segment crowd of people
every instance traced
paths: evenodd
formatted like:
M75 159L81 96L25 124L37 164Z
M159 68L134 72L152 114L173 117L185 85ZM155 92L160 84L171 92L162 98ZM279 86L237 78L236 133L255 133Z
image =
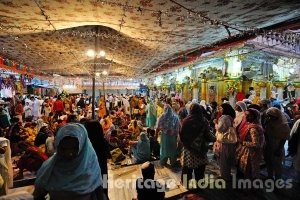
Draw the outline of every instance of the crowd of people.
M234 107L225 99L219 106L216 102L206 103L203 99L199 102L195 99L189 102L185 102L174 95L169 96L163 95L159 97L143 97L139 95L107 95L95 99L96 109L92 111L91 98L83 95L50 97L30 96L23 97L18 93L11 99L1 100L0 115L1 136L0 140L1 176L4 181L1 194L6 194L8 188L12 186L13 178L18 179L23 177L23 170L38 172L34 195L36 199L43 199L48 192L53 199L94 199L94 197L108 198L107 188L103 188L103 179L107 173L107 159L112 158L111 152L117 149L123 154L133 158L135 163L147 163L144 168L151 175L144 175L153 179L153 167L149 161L158 159L162 167L181 168L182 172L182 182L193 180L193 173L196 181L203 179L206 166L209 162L207 152L213 143L213 151L220 169L220 178L230 182L232 178L232 169L236 168L238 177L252 180L260 178L260 164L265 161L269 179L282 179L282 163L286 155L284 147L285 143L289 141L289 155L295 158L294 166L298 176L296 181L300 180L300 147L299 130L300 116L299 105L294 102L288 111L266 99L262 100L257 104L252 104L247 101L238 101ZM15 156L21 156L16 165L20 172L13 177L11 159ZM139 199L148 199L142 195L149 194L139 188L138 193ZM92 112L95 112L96 119L92 119ZM158 196L164 198L164 194Z

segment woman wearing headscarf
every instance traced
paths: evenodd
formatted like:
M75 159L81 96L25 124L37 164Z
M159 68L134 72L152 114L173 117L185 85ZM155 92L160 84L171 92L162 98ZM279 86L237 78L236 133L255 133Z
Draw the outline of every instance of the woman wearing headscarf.
M98 104L99 105L99 109L98 113L99 119L103 119L107 114L106 104L104 96L101 96Z
M182 174L181 178L183 183L186 183L192 179L193 170L195 174L195 178L198 184L199 180L204 178L205 167L208 162L207 153L209 147L205 144L209 142L214 142L215 140L214 136L210 133L210 129L209 124L207 120L203 114L203 109L198 103L193 103L190 107L190 111L188 117L184 119L181 130L179 135L181 141L183 145L183 163ZM192 147L193 141L200 137L204 139L202 141L204 145L202 146L206 148L204 148L197 151Z
M161 117L161 116L163 113L164 109L164 105L161 100L157 99L156 98L155 104L157 112L157 118Z
M35 200L43 199L49 193L51 200L88 200L101 199L103 198L101 170L98 163L96 154L88 137L87 131L83 125L76 123L69 123L59 129L56 136L55 145L57 148L57 153L52 156L51 158L44 162L37 174L37 177L35 183L35 190L33 194Z
M141 132L138 141L132 141L128 143L131 145L133 145L132 148L133 155L135 160L135 163L142 163L150 160L151 155L150 146L150 142L148 138L144 132Z
M282 163L284 156L284 146L285 142L289 139L290 129L288 122L286 118L280 110L274 107L270 107L266 112L267 117L265 127L266 125L265 132L265 136L266 142L264 152L264 157L266 162L268 174L268 178L273 178L274 174L276 179L280 179L282 175Z
M203 113L205 118L208 120L212 119L211 118L212 110L211 112L211 107L207 105L205 100L201 100L200 103L200 104L203 108L204 113Z
M178 115L181 123L182 123L184 119L188 116L188 112L183 101L181 100L179 100L180 110L179 108Z
M263 157L263 148L265 140L264 135L264 131L261 125L260 118L260 113L257 109L249 108L245 113L246 123L241 129L239 136L239 140L237 150L237 154L238 170L244 174L244 178L248 178L252 179L259 178L260 166L261 161L262 163Z
M156 133L159 133L161 130L161 134L160 143L161 141L160 150L160 163L163 167L167 162L169 158L170 159L170 163L172 167L174 167L176 163L177 157L177 138L179 133L180 127L180 122L178 117L172 110L171 106L165 103L164 112L162 115L158 120Z
M138 136L139 136L143 129L143 127L139 124L137 120L132 120L128 127L128 131L132 132L131 133L131 139L132 139L136 140Z
M3 137L0 137L0 175L1 175L4 182L2 188L0 188L0 196L5 195L7 194L8 190L8 188L12 188L13 186L13 170L11 158L11 154L10 141L7 139Z
M70 98L71 97L67 95L65 99L64 98L64 102L65 112L68 114L70 114L72 110L72 103Z
M300 181L300 133L299 129L300 121L299 115L296 115L295 120L296 121L294 124L290 133L290 137L291 135L288 145L288 154L293 157L293 160L294 168L296 172L296 176L294 181L298 183L299 185Z
M235 144L229 143L223 143L222 141L218 141L218 137L217 140L216 145L218 145L218 151L217 156L219 163L221 176L224 180L229 181L230 181L231 177L231 168L234 166L235 162L235 151L236 149ZM222 103L219 109L221 116L215 126L217 133L219 133L223 134L227 132L228 132L230 127L233 127L233 122L235 118L235 112L231 105L227 103Z
M246 104L242 101L238 101L236 104L235 108L236 116L234 120L234 122L233 127L237 128L237 129L242 127L239 127L239 126L244 124L245 122L245 112L247 109L247 108Z
M84 124L86 129L88 133L88 138L89 138L94 149L96 153L98 160L99 165L101 170L102 179L107 178L108 171L107 166L107 159L110 153L109 150L109 145L107 141L104 138L103 130L101 125L99 121L95 120L90 120L92 121L89 121ZM104 190L104 192L108 197L108 191L106 187Z
M109 118L111 117L107 117L105 118L104 119L102 125L101 123L103 130L105 139L107 139L108 140L110 136L112 130L116 129L115 128L114 124L113 124L111 119Z
M44 125L45 127L45 124L43 120L44 119L38 119L36 123L38 124L36 126L37 130L37 134Z
M155 126L157 118L157 112L152 100L151 99L147 105L145 110L147 114L146 115L146 126L152 129Z
M48 137L49 133L50 129L49 131L48 125L44 123L42 127L39 130L34 141L34 145L38 147L42 146L40 145L45 145L45 143Z

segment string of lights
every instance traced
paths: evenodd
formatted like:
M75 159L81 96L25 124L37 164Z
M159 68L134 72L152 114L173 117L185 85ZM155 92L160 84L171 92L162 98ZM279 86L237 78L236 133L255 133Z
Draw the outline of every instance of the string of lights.
M125 4L122 8L123 8L123 12L122 17L120 21L119 27L118 34L121 35L121 31L123 26L126 22L125 21L126 16L127 18L126 14L128 7L128 0L127 0ZM115 57L116 53L115 52L117 49L120 43L120 38L117 38L114 45L113 52L111 60L111 62L112 64ZM110 66L107 68L110 68L111 64Z
M50 21L50 17L47 15L45 11L41 6L38 0L35 0L36 5L37 5L41 12L41 15L45 17L46 21L50 24L47 25L52 27L55 32L56 30L56 29L52 22Z
M60 22L79 23L97 23L105 25L105 24L115 26L119 26L119 24L108 22L101 21L87 20L76 20L58 19L51 19L52 22ZM15 29L20 31L22 30L26 30L35 32L39 31L44 32L49 32L53 30L51 29L47 29L39 27L33 27L26 25L19 26L17 25L5 25L6 28ZM0 20L1 18L5 19L6 18L19 21L22 20L27 22L31 22L48 21L44 19L37 19L18 17L8 16L0 15ZM126 28L139 30L142 31L153 32L156 30L145 28L132 26L123 24L123 27L127 27ZM247 27L244 28L247 30L256 30L255 28ZM195 19L188 17L186 17L187 21L188 19L192 21ZM183 22L182 20L186 18L184 17L179 17L180 21ZM156 14L160 12L158 10L156 13L155 11L155 16L159 16ZM182 36L178 35L178 37L185 37L187 36ZM168 34L168 32L164 32L164 34ZM162 15L163 16L164 16L163 12ZM173 15L177 15L179 14L175 14ZM208 23L208 24L212 25L209 23Z
M267 40L270 39L274 41L279 42L283 45L290 46L299 46L300 44L300 34L288 32L284 33L286 32L281 33L274 31L270 31L270 32L263 34L262 33L262 37L266 38Z
M181 6L183 9L187 10L186 14L179 14L175 12L172 12L172 8L165 10L155 10L144 7L131 5L128 2L124 4L124 3L108 1L97 1L95 2L95 6L99 5L100 3L103 5L109 5L113 7L119 7L123 9L125 7L132 12L136 11L137 13L143 15L145 11L146 12L150 12L151 14L152 15L157 17L157 19L159 26L162 26L163 22L161 17L166 17L165 16L169 18L173 16L177 17L182 22L186 20L191 19L195 20L200 19L199 23L214 25L219 26L219 25L228 27L229 28L236 30L243 31L240 29L249 30L254 30L257 28L249 27L244 27L243 25L237 24L232 24L224 21L213 19L212 19L206 14L204 14L200 12L196 12L187 8L182 5L177 3L177 2L170 0L172 2L176 4ZM54 19L48 20L51 18L50 17L46 15L46 20L52 22L50 21L67 22L76 22L97 23L100 21L93 20L95 21L71 20ZM39 19L27 19L23 19L27 21L33 20L38 21L42 21ZM117 24L106 22L100 22L103 23L117 25ZM0 16L3 17L8 17L6 16Z
M228 33L229 37L231 37L231 32L230 34L229 28L235 30L240 31L238 32L243 32L246 30L243 30L224 21L215 19L212 19L200 12L195 11L184 6L173 0L170 0L170 2L174 2L173 3L188 11L190 14L193 13L197 15L203 19L204 20L208 22L210 22L211 25L219 25L224 26L224 27Z
M138 76L143 75L145 75L144 70L145 69L149 67L150 65L151 67L152 62L154 62L162 50L160 45L159 44L156 48L156 50L154 52L151 56L151 58L149 62L145 65L140 67L140 72L138 72ZM177 26L178 25L174 26L170 32L170 34L176 30ZM169 35L164 36L166 37L166 40L168 40ZM177 44L181 43L181 41L180 41L178 42L174 43ZM166 46L164 46L164 48L169 48ZM161 42L160 44L162 44Z
M150 42L163 43L167 44L170 42L167 38L166 40L149 38L143 38L133 37L127 36L125 37L119 34L111 34L104 31L97 34L96 33L95 31L81 31L70 30L66 31L57 31L51 34L56 35L64 36L79 37L86 38L91 37L95 38L96 37L102 39L116 39L119 41L132 39L133 40L138 40L144 42ZM168 32L164 32L163 34L169 36L181 37L185 40L186 39L195 39L203 37L200 35L196 35L196 34L191 36L176 34L174 34L169 31ZM0 29L8 29L12 30L16 28L21 29L21 26L4 25L0 23ZM32 26L31 28L27 26L25 29L30 30L35 30ZM194 29L196 30L190 30L190 32L194 31L198 31L198 29ZM16 37L15 35L11 35L12 37Z
M262 50L277 46L282 45L288 48L293 47L295 52L298 49L294 49L300 46L300 35L296 33L284 32L280 33L272 30L267 32L262 30L263 32L258 35L260 35L268 40L269 39L276 40L274 41L279 42L278 44L274 45L269 45L266 47L264 47L249 53L251 53ZM167 60L161 64L156 68L154 68L151 70L147 72L147 74L151 73L155 71L165 64L174 65L182 64L179 62L170 62L170 60ZM241 37L245 36L241 34L234 37ZM207 46L203 46L198 49L204 48L207 48ZM217 45L214 45L214 47L217 47ZM240 54L238 55L242 55L244 54ZM200 60L195 59L198 61Z
M111 39L116 39L115 47L113 48L114 52L112 52L112 59L115 55L115 51L118 45L120 40L126 40L127 38L122 37L121 32L122 27L127 27L125 24L126 12L131 11L129 12L135 11L142 15L146 12L150 12L156 16L156 20L157 24L161 27L163 26L163 17L178 16L180 19L180 21L191 19L199 19L201 23L206 24L218 26L222 26L226 29L229 38L234 37L243 37L243 34L233 36L230 29L242 32L243 33L250 32L254 34L261 34L263 30L250 27L244 27L242 31L241 27L243 27L236 24L230 24L224 21L220 20L211 19L208 15L189 9L173 0L169 1L176 4L187 11L187 15L184 15L172 12L171 10L154 10L139 6L130 5L127 0L125 3L116 1L117 2L109 1L95 1L95 4L105 4L116 7L122 7L123 11L122 19L120 21L118 34L113 34L101 33L97 34L92 31L61 31L63 32L57 31L51 21L64 21L60 20L51 19L44 11L39 3L40 1L34 0L40 9L42 14L46 19L42 21L46 21L49 23L48 26L52 26L53 30L46 30L42 28L36 27L31 27L27 26L23 27L11 26L0 24L0 29L8 29L12 31L15 29L23 30L26 29L33 31L46 31L50 33L58 34L62 40L65 35L70 36L79 37L98 37L104 39L113 38ZM166 40L151 39L145 38L133 38L131 39L150 42L158 42L162 44L170 42ZM175 44L179 44L187 39L198 38L200 37L196 33L191 36L177 35L175 36L184 38ZM177 24L174 29L165 33L167 39L172 35L174 35L173 31L177 28ZM157 56L153 56L149 63L142 68L143 70L150 65L154 61ZM76 56L76 52L70 51L70 52L77 61L79 65L81 64ZM161 50L159 51L154 51L153 55L159 54L162 51L158 45L157 50ZM200 47L200 48L207 47L216 47L213 44ZM40 51L38 54L43 58L44 58ZM264 32L265 36L269 34L268 32ZM291 39L287 41L293 41L296 39ZM24 47L28 45L24 43ZM170 62L170 59L166 61L166 62ZM12 33L10 36L14 37ZM31 51L30 47L28 51ZM113 63L113 59L111 60Z
M162 17L161 16L165 15L166 16L170 16L170 15L179 17L182 21L183 20L190 18L197 19L201 19L203 23L207 23L213 25L223 25L228 27L229 28L240 31L244 31L240 28L244 28L242 25L236 24L232 24L221 20L213 19L212 19L207 15L200 12L196 12L190 9L189 9L173 0L169 1L173 3L188 11L186 15L183 15L172 12L172 8L165 10L155 10L148 8L146 8L146 4L144 7L139 6L129 5L127 4L127 6L130 10L135 11L141 14L141 15L145 12L150 12L155 15L160 17L156 18L158 19ZM114 1L103 0L101 1L97 0L94 5L98 5L100 4L105 5L109 5L115 7L124 7L126 4L124 4L118 1L114 2ZM252 27L251 27L247 27L244 29L257 29Z

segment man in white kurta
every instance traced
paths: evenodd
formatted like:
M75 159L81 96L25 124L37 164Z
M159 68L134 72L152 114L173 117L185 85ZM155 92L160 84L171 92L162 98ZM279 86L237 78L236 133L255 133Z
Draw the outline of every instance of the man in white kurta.
M40 102L36 97L33 102L33 111L32 109L33 115L33 120L37 120L41 115L40 110Z
M125 114L129 114L130 116L130 104L128 100L129 99L127 99L124 97L122 97L123 104L125 109Z

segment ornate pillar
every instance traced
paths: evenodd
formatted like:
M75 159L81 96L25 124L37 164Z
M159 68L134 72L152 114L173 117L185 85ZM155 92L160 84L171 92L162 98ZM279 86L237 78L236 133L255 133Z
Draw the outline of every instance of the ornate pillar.
M267 88L268 82L266 81L255 81L255 85L254 88L256 92L256 96L257 98L256 102L252 102L255 103L257 103L255 104L259 103L260 100L268 98L267 93Z
M218 89L217 87L218 95L217 100L218 104L222 103L222 100L221 100L225 95L226 97L225 91L226 91L224 87L225 84L224 79L218 79Z
M274 86L276 87L276 91L274 91L278 93L277 98L279 99L283 99L283 94L284 88L286 84L286 82L280 81L276 81L278 82L273 82L273 86Z
M199 83L198 81L194 81L192 84L192 99L197 99L199 102L199 99L202 100L201 96L199 96L199 90L200 92Z
M271 94L272 85L272 81L268 81L267 84L267 86L266 90L267 88L266 95L267 100L270 96Z
M249 94L249 88L252 84L252 81L242 81L242 92L246 95L248 92Z
M204 101L208 102L207 91L207 80L206 79L202 79L201 82L201 99L206 100Z
M184 84L183 89L183 99L186 103L187 102L191 100L191 92L189 83L184 83L183 86Z

